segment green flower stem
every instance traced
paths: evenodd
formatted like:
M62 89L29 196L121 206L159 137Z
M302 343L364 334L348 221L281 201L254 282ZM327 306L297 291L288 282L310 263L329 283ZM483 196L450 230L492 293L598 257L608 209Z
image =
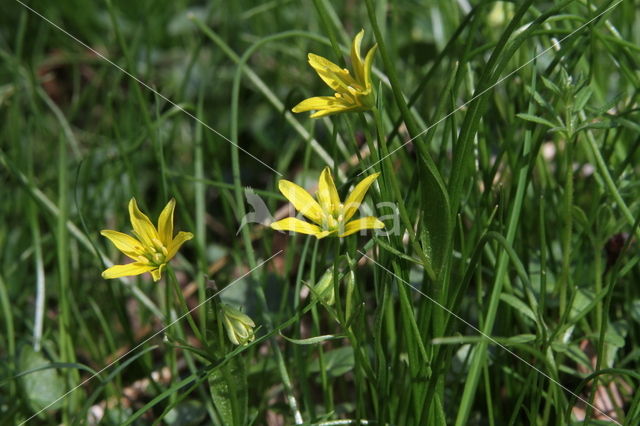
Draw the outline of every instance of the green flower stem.
M181 308L185 313L189 311L188 306L180 288L178 282L175 272L171 266L167 265L168 280L172 283L166 283L167 313L167 318L168 324L172 322L170 315L172 303L171 290L173 288L179 299ZM208 352L211 352L205 335L201 333L190 314L192 313L187 313L187 320L195 336L202 344ZM177 353L173 349L169 355L170 367L175 377L179 377L179 372L177 366ZM183 351L184 358L191 372L195 373L197 369L193 356L189 351ZM212 403L205 393L203 389L199 388L199 392L203 401L207 401L206 405L211 417L214 411ZM183 333L182 329L178 329L177 335L186 342L187 340ZM179 399L171 394L170 399L172 403L177 403ZM201 309L201 310L206 321L206 309Z
M573 145L575 141L575 137L568 137L566 140L565 157L565 176L564 189L563 212L564 225L562 231L562 267L561 278L559 282L559 316L562 318L567 308L567 294L570 288L571 276L570 268L572 241L573 209Z
M603 312L600 313L599 335L598 339L596 363L594 371L599 373L605 356L605 336L608 329L609 314L615 285L617 281L620 264L620 262L616 262L613 271L607 275L607 289L604 302ZM596 375L593 381L589 398L591 404L588 408L586 415L586 419L590 419L592 412L592 406L594 402L595 392L598 387L598 381L600 376ZM632 226L632 233L636 233L640 228L640 216ZM625 244L621 252L621 256L627 252L631 243L630 237ZM598 306L601 306L602 302L598 302Z
M324 0L313 0L314 5L317 11L323 26L324 26L325 30L329 37L330 43L334 52L334 54L340 63L344 66L344 62L337 38L336 37L335 30L334 26L333 26L324 2Z
M198 122L195 129L194 150L194 179L195 217L195 230L194 234L197 253L197 272L196 281L198 288L199 303L202 303L206 298L206 290L205 277L207 273L206 244L206 208L205 204L206 192L206 187L203 181L204 177L204 147L203 126ZM198 116L204 117L203 107L204 95L205 91L203 86L198 99ZM202 309L199 314L200 326L202 330L206 330L206 310Z
M237 142L238 134L239 94L240 80L243 73L251 74L245 65L253 52L266 43L290 37L307 37L318 41L318 37L308 33L297 31L288 31L264 38L252 45L240 58L231 51L227 52L238 64L232 88L231 129L231 139ZM303 422L293 390L281 350L276 342L272 339L272 347L275 353L288 401L296 422L298 424ZM234 190L238 215L243 218L245 212L244 203L242 199L239 166L239 158L238 147L234 145L232 149L232 164L234 180ZM245 249L248 255L250 266L254 267L256 263L248 227L243 227L242 233ZM267 314L268 309L264 289L260 286L256 286L256 293L267 324L271 328L271 319ZM216 36L211 38L219 44L223 42ZM205 31L210 37L215 34L209 31Z
M71 327L71 314L69 302L70 286L69 268L70 264L69 253L69 240L66 225L68 217L68 181L67 172L68 168L66 138L60 134L58 145L58 205L60 213L57 219L56 238L56 244L58 275L58 298L59 308L58 325L60 358L64 362L72 363L76 362L73 339L70 333ZM78 400L79 395L77 394L73 397L63 400L64 409L62 413L63 423L68 424L74 405ZM68 388L73 388L79 380L79 375L77 369L70 369L66 375L66 383Z
M417 240L413 225L408 215L398 183L396 175L393 170L390 158L388 153L381 115L377 108L373 108L374 121L376 126L376 130L378 141L379 156L383 157L382 165L385 169L385 182L388 182L391 190L398 205L401 219L409 234L410 241L414 250L420 257L425 270L431 280L435 280L436 275L429 261Z
M174 321L173 307L172 286L170 282L165 282L164 289L165 326L166 328L165 333L168 337L174 334L172 333L178 333L169 329L172 328L167 326ZM178 377L177 357L175 349L174 351L169 345L166 354L168 360L168 367L171 372L171 377ZM176 402L177 395L173 394L168 397L172 404ZM171 273L167 274L171 277ZM170 277L167 281L171 281ZM166 269L169 269L168 264Z
M528 176L531 163L525 160L530 156L538 154L531 150L532 131L526 130L523 143L521 167L517 172L517 184L515 196L508 216L506 239L509 246L513 245L521 214L525 192L528 184ZM469 368L465 385L455 423L456 426L462 426L467 424L482 368L486 361L488 346L487 340L483 339L472 351ZM507 279L507 265L509 258L507 251L503 249L499 254L496 267L496 271L489 303L484 320L481 324L480 328L483 334L491 336L504 283ZM531 86L535 91L536 75L534 67L531 82ZM534 107L531 102L527 113L534 114Z
M246 50L241 57L237 56L234 52L228 49L227 53L237 64L232 86L230 129L230 139L234 142L231 147L231 158L235 200L238 219L244 217L246 213L244 202L242 195L242 186L240 174L238 137L239 117L239 100L240 86L242 75L249 72L246 63L254 52L261 47L268 43L288 38L296 38L305 37L317 41L324 41L324 39L320 39L312 34L299 31L287 31L264 38L255 43ZM255 268L256 264L255 255L251 242L250 229L245 226L241 231L243 241L248 258L250 268ZM223 43L218 36L211 32L205 26L200 27L215 41L219 44Z
M277 364L284 388L287 402L294 416L294 420L296 424L302 424L304 421L300 412L296 398L294 394L291 380L289 376L282 352L275 338L270 338L271 345L276 357ZM267 326L268 331L274 330L271 318L268 314L268 307L265 294L262 285L256 285L255 290L260 308L263 313L263 318Z
M327 412L333 411L334 407L332 389L331 384L329 383L325 361L323 345L318 345L317 349L318 355L318 363L320 374L320 383L324 397L324 403ZM311 311L313 323L313 331L314 335L320 335L320 318L317 306L314 306Z
M8 373L7 375L12 376L15 371L16 350L15 339L15 331L8 290L1 272L0 273L0 309L2 312L2 316L5 327L2 334L2 339L6 341L7 358L6 365ZM3 390L9 392L9 395L13 395L16 387L16 381L11 380L8 386Z
M633 225L635 222L635 218L631 211L626 204L619 192L610 174L606 163L597 145L597 143L591 131L587 131L586 134L588 145L591 150L593 155L595 158L598 171L605 182L606 186L621 212L629 225ZM586 122L587 118L584 111L580 111L579 117L582 122ZM635 235L640 239L640 230L636 229Z
M38 219L38 210L35 200L29 200L27 206L29 223L31 230L33 241L36 276L36 296L34 306L34 320L33 343L34 351L40 351L43 331L45 312L46 284L45 286L45 272L40 225ZM31 144L26 144L25 148L29 151L28 158L28 173L30 181L33 181L34 175L33 168L33 148Z
M602 278L603 274L602 263L602 256L603 248L598 238L598 242L594 246L593 260L594 264L593 271L594 269L594 286L595 294L600 294L602 291ZM603 302L601 299L597 304L595 308L595 325L594 329L598 329L598 325L602 324L603 306Z
M203 343L203 345L207 346L207 342L205 336L201 333L190 312L188 311L190 310L187 304L174 271L170 265L167 265L167 271L169 279L171 286L178 297L181 308L185 313L188 322L196 338ZM171 322L171 317L167 319Z
M421 133L419 128L415 121L414 117L408 107L400 88L399 79L393 62L390 58L387 50L386 45L378 24L373 0L366 0L366 5L368 14L379 49L391 86L392 91L397 105L401 112L406 125L411 135L415 137ZM443 180L428 151L427 147L418 140L416 146L433 181L432 183L436 185L446 198L446 188Z
M343 306L342 299L340 291L340 272L339 267L341 239L336 237L333 242L333 287L335 298L335 302L334 306L337 313L339 321L342 327L346 324L345 311Z

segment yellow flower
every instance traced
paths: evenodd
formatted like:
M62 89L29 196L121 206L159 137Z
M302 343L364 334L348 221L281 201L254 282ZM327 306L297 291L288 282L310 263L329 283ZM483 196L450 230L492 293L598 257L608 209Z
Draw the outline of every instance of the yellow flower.
M309 64L313 67L323 81L336 92L333 96L322 96L309 98L301 102L291 110L296 113L315 110L310 118L317 118L345 111L363 111L370 110L374 106L375 100L371 77L371 71L374 55L377 48L377 44L370 49L363 62L360 52L360 46L365 30L361 30L354 38L351 48L351 61L354 72L353 77L347 69L343 69L334 63L323 57L310 53L308 57Z
M233 308L228 305L222 304L223 322L228 337L233 344L238 345L246 345L255 339L254 329L255 324L251 318L247 315L238 310Z
M100 234L106 237L123 253L135 261L129 264L112 266L102 273L102 278L109 279L137 275L147 272L151 273L154 281L158 281L166 264L173 258L183 243L193 238L193 234L186 232L179 232L174 239L173 234L173 217L175 205L175 199L171 199L160 214L158 221L158 229L152 224L148 217L139 210L135 198L132 198L129 203L130 220L133 227L133 232L137 239L121 232L110 230L102 230Z
M319 239L335 233L340 237L344 237L364 229L377 229L384 228L384 223L374 217L366 217L351 221L350 220L357 211L369 187L380 174L375 173L367 177L357 184L344 203L341 202L329 168L325 167L320 176L316 201L306 190L292 182L285 180L279 180L279 190L293 205L296 209L315 224L291 217L270 224L272 229L284 231L292 231L312 235Z

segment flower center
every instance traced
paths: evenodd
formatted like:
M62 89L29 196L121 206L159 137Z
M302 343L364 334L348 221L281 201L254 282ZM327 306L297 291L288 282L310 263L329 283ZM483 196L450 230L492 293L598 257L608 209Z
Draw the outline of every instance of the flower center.
M167 248L157 239L152 239L153 246L148 246L144 247L144 252L137 260L145 264L149 264L158 267L166 262L166 258L168 253Z
M332 211L326 211L324 216L323 225L323 229L327 231L338 231L342 232L344 225L344 207L342 203Z

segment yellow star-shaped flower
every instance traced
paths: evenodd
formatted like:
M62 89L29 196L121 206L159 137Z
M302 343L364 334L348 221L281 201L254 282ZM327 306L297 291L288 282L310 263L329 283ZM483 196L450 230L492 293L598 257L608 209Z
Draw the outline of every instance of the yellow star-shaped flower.
M133 227L133 232L137 239L121 232L110 230L102 230L100 234L107 238L123 253L135 261L128 264L112 266L102 273L102 278L109 279L138 275L150 271L154 281L158 281L166 264L173 258L183 243L193 238L193 234L186 232L180 232L173 238L173 217L175 205L175 199L171 199L159 216L157 230L148 217L139 210L135 198L132 198L129 203L130 220Z
M283 231L290 231L312 235L319 239L335 233L340 237L344 237L365 229L383 229L385 224L375 217L366 217L350 221L358 209L368 189L380 174L375 173L367 177L357 184L344 203L341 202L329 168L325 167L320 176L317 194L318 202L303 188L287 180L279 180L279 191L292 203L296 210L315 223L315 224L291 217L280 220L271 224L272 229Z
M347 69L343 69L334 63L323 57L309 53L308 58L309 63L315 70L323 81L336 92L333 96L322 96L305 99L291 110L296 113L315 110L310 118L317 118L337 113L349 111L364 111L372 109L375 103L375 99L371 77L371 71L374 55L377 48L377 44L370 49L363 60L360 54L361 43L365 30L361 30L354 38L351 49L351 61L354 73L353 77Z

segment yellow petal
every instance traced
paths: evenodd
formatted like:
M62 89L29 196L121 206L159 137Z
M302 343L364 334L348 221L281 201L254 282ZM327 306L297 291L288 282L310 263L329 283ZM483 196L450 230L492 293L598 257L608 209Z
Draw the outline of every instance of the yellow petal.
M315 199L304 189L294 183L287 180L279 180L279 191L291 202L295 209L311 220L321 225L324 215L322 209Z
M364 217L347 223L342 234L339 235L339 237L344 237L365 229L379 229L384 228L385 224L378 219L374 217Z
M270 226L272 229L282 231L289 231L316 236L317 239L323 238L332 232L326 231L322 231L320 227L316 225L309 223L293 217L289 217L273 223Z
M350 220L353 216L359 207L366 193L371 185L376 179L380 173L375 173L369 176L368 176L356 185L356 186L353 190L349 195L344 205L345 211L343 220L346 222Z
M159 239L159 236L155 227L151 222L148 217L139 210L135 197L130 200L129 206L130 220L136 235L146 247L153 247L153 239Z
M172 240L173 236L173 219L176 200L172 198L162 211L159 217L158 224L158 232L160 237L160 241L167 247Z
M109 230L103 230L99 233L105 237L109 239L116 247L119 250L130 258L135 259L136 257L144 254L144 251L142 245L139 241L132 237L126 234L117 231Z
M161 270L164 265L164 264L158 268L150 271L154 282L156 282L160 280L161 278Z
M348 91L348 87L354 87L359 86L357 82L351 75L348 70L339 67L339 66L325 58L311 53L309 53L308 58L310 64L325 83L335 91L340 92Z
M342 97L340 99L333 96L321 96L319 97L313 97L304 100L292 108L292 112L297 113L314 110L321 111L329 111L326 115L354 108L358 105L346 98Z
M165 259L168 261L173 258L181 246L187 241L193 238L193 234L189 232L180 231L171 241L167 248L168 252Z
M320 175L317 195L321 207L326 213L330 215L337 211L340 201L338 193L329 167L325 167Z
M344 107L331 109L327 109L313 113L308 117L313 118L319 118L331 115L342 112L351 111L356 111L360 110L358 108L353 106L348 106L350 107Z
M133 276L137 275L154 270L157 267L155 266L138 262L135 262L127 264L121 265L117 265L113 266L102 272L102 277L105 279L110 279L117 278L125 276Z
M360 83L364 85L366 90L372 90L372 82L371 77L372 69L372 65L375 53L377 49L377 44L375 44L368 52L365 59L363 66L363 81Z
M355 79L361 83L364 82L364 65L360 54L361 46L361 42L364 34L364 30L361 30L354 38L352 43L351 50L351 61L354 71Z

